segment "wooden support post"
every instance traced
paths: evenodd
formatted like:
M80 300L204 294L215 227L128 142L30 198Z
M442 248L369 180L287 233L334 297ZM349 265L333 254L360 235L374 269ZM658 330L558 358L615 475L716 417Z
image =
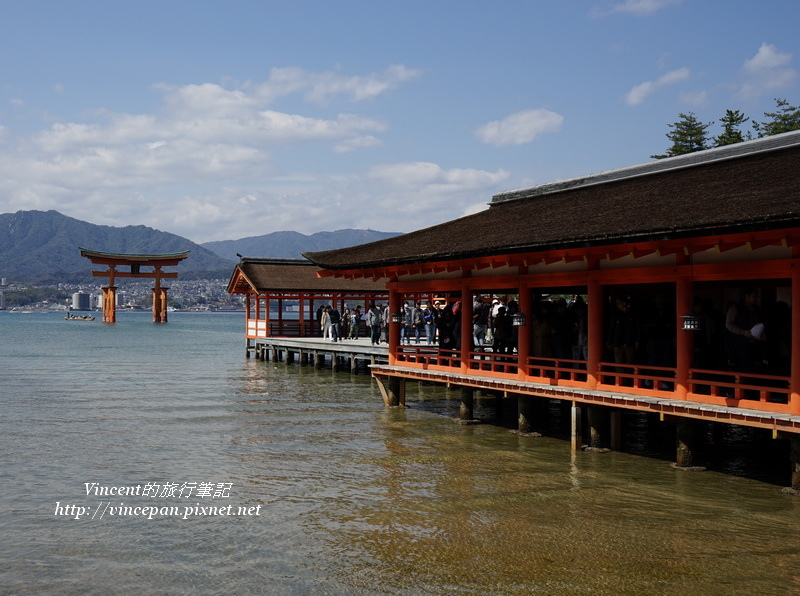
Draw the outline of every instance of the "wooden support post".
M339 358L337 354L332 352L331 357L331 370L336 373L339 369Z
M693 292L691 280L681 276L677 281L676 288L676 319L677 339L676 346L677 352L676 365L676 382L674 390L674 399L685 400L690 389L689 376L694 351L693 342L694 338L692 332L682 330L683 321L682 316L690 312L693 306L692 293Z
M112 323L116 322L115 312L116 300L116 286L109 286L103 287L103 322Z
M167 292L169 288L162 286L161 291L161 323L168 323L168 303Z
M676 462L674 467L677 469L684 469L701 470L705 468L694 465L694 455L699 445L698 421L686 418L679 418L676 422Z
M460 387L460 399L459 420L472 420L474 416L474 389L470 387Z
M309 355L307 351L301 350L300 353L300 364L303 366L307 366L309 363Z
M399 377L389 377L388 384L388 406L393 407L405 407L405 380Z
M152 292L152 318L154 323L159 323L163 321L161 317L163 308L161 304L162 296L160 283L161 279L160 274L161 272L160 267L155 267L154 274L155 279L153 288L151 288Z
M350 366L351 374L358 374L358 362L356 357L355 354L350 354Z
M249 359L251 356L250 352L251 352L250 344L250 340L246 339L245 359Z
M464 285L461 289L460 333L460 369L462 374L467 374L469 369L469 356L473 346L473 304L472 291L468 286Z
M622 421L621 410L617 409L612 409L610 412L610 448L615 451L621 450L622 446Z
M800 268L796 268L792 274L791 283L791 346L790 351L791 357L789 409L791 414L796 416L800 415Z
M519 288L519 311L526 316L526 325L517 327L515 332L517 333L517 353L518 367L517 371L518 377L522 380L526 380L528 376L528 367L532 334L533 317L532 308L533 304L531 288L523 283Z
M790 491L794 494L800 496L800 435L796 434L792 434L790 438L791 450L791 484Z
M272 345L271 348L271 360L276 363L279 359L279 353L276 345Z
M532 432L532 422L534 415L534 398L521 394L517 396L518 409L518 432L527 434Z
M598 450L605 449L607 443L609 443L607 436L609 431L609 412L607 408L602 406L593 405L588 407L589 438L587 448L594 450Z
M390 288L389 293L388 313L389 319L387 339L389 343L388 350L388 365L396 365L396 358L395 354L400 343L400 329L401 325L391 322L391 315L399 311L401 302L399 293L395 288Z
M294 363L294 353L291 349L287 348L286 353L286 361L289 365Z
M588 353L587 368L587 384L590 389L595 388L600 380L599 370L603 344L602 330L603 324L603 305L602 288L597 280L591 280L588 285L587 312L587 349Z
M314 369L318 369L322 367L322 362L324 359L324 357L320 355L319 351L314 351L313 354L313 359Z
M582 406L577 402L573 400L571 407L571 448L574 453L580 450L582 446Z
M398 377L389 377L373 376L377 383L386 407L405 407L405 380Z

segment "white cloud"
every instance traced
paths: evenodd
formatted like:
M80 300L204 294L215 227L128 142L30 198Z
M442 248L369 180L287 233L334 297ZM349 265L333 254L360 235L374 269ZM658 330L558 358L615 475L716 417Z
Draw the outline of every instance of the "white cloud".
M345 140L334 147L334 151L337 153L348 153L357 149L372 147L383 145L381 140L371 135L363 135L361 136L353 137Z
M690 70L684 67L666 73L654 81L646 81L635 86L625 95L625 103L632 106L639 105L650 95L658 89L663 86L672 84L686 80L690 77Z
M749 74L759 74L766 71L787 66L791 63L791 54L780 52L774 45L763 42L756 54L751 58L745 61L742 69Z
M688 91L680 94L679 99L681 103L697 106L707 105L709 100L709 93L705 90L699 90L695 91Z
M683 0L626 0L615 4L607 9L596 9L592 12L594 16L604 16L617 13L630 14L637 16L648 16L657 12L664 8L673 5L680 4Z
M564 117L554 112L542 109L532 109L523 111L510 115L503 119L489 122L481 126L475 131L475 135L483 142L495 146L522 145L530 142L542 134L558 132L563 124Z
M785 52L781 52L774 44L762 43L755 55L745 61L741 69L742 79L738 87L737 97L746 101L752 101L764 95L787 88L795 81L797 74L796 70L791 66L792 54Z
M27 136L0 127L0 212L24 209L56 209L72 217L107 225L141 224L176 233L200 242L258 235L284 228L311 234L322 229L361 228L406 231L455 218L487 201L509 177L508 172L460 168L445 169L433 163L364 164L359 171L341 174L341 155L382 145L380 134L389 127L379 118L353 113L330 113L319 107L294 103L295 109L278 109L273 103L279 97L294 93L314 102L375 100L392 88L419 75L417 71L395 66L379 74L352 77L290 69L274 70L267 81L226 87L212 83L179 86L162 84L156 88L163 98L160 108L150 113L133 114L98 111L84 121L58 122ZM301 144L308 148L299 161L291 153ZM331 163L319 164L327 152Z
M273 68L267 81L254 87L254 94L263 101L271 102L280 97L295 93L303 93L306 100L316 103L325 104L339 97L352 101L361 101L374 99L401 84L420 76L422 71L401 65L393 65L381 73L374 73L364 76L343 76L335 72L314 73L297 67Z

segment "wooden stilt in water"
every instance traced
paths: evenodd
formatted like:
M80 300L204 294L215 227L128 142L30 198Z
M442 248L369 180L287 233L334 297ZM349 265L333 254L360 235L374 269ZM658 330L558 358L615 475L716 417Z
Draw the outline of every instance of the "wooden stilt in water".
M533 429L532 422L534 418L534 398L529 396L520 394L517 398L518 422L518 432L526 434L531 433Z
M674 466L677 469L700 471L705 469L704 467L695 465L694 456L699 444L698 421L686 418L677 418L676 423L676 462Z
M582 408L578 402L573 401L571 407L571 448L573 452L579 451L582 446Z
M398 377L390 377L389 379L388 386L389 406L394 407L405 406L405 380Z
M469 420L473 420L474 416L474 390L469 387L460 387L460 399L459 420L464 421Z
M800 435L796 434L792 434L789 438L791 446L790 454L791 466L791 486L786 489L787 492L796 496L800 496Z
M616 451L621 450L622 446L622 422L621 411L618 409L612 409L610 413L610 449Z
M609 430L609 412L607 408L600 406L588 406L589 437L587 449L598 451L608 451L607 447Z

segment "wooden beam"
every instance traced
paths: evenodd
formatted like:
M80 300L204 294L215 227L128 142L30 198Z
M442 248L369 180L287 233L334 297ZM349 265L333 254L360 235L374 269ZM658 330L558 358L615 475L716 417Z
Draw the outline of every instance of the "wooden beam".
M178 277L178 272L161 272L157 274L155 272L147 273L148 272L135 274L135 273L115 271L113 275L116 278L150 278L173 279ZM110 277L110 271L92 271L92 277Z

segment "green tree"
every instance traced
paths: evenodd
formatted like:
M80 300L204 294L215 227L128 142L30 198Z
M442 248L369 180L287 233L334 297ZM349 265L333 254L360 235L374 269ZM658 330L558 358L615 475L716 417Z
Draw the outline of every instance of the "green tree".
M679 113L679 120L672 124L667 125L672 129L666 136L672 143L665 154L650 156L655 159L661 159L690 153L704 150L708 148L708 140L707 131L711 123L705 124L700 122L694 113L690 112L689 114Z
M723 132L714 139L715 145L717 147L740 143L753 137L749 132L746 136L741 132L740 127L750 119L744 116L745 115L737 110L732 110L728 109L725 116L719 120L723 127Z
M770 120L762 122L753 122L753 127L757 131L758 137L764 137L800 129L800 106L793 106L789 105L787 100L775 98L777 111L764 113Z

